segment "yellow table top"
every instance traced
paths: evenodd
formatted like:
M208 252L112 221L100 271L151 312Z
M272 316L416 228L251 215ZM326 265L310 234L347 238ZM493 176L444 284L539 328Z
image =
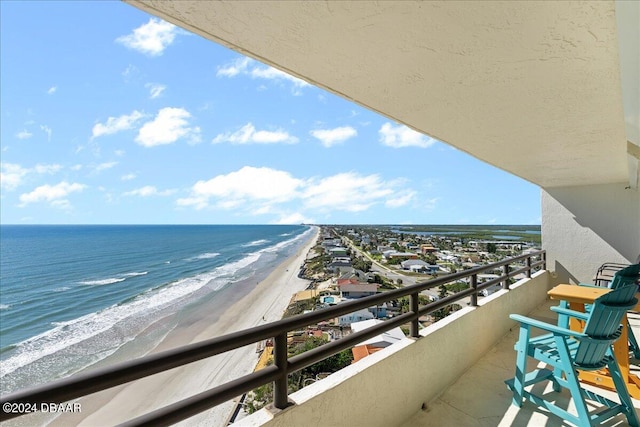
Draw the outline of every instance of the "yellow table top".
M547 292L551 299L563 300L571 302L582 303L586 304L593 303L594 300L610 291L610 289L603 287L590 287L564 284L560 284Z

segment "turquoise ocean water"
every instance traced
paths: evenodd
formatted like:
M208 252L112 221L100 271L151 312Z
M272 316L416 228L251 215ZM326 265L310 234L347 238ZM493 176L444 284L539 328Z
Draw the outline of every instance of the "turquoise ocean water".
M136 346L136 354L150 350L195 308L234 295L234 284L240 293L248 290L239 284L262 277L298 249L312 234L309 226L246 225L188 226L33 226L4 225L0 227L0 389L2 393L53 380L93 366L128 347Z

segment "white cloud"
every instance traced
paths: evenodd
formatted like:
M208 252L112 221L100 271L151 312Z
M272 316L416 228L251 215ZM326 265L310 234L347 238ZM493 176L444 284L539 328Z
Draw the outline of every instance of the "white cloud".
M29 170L22 168L19 164L3 163L0 166L0 187L8 190L12 190L18 187L22 182L23 177L28 174Z
M122 181L127 181L135 179L138 176L134 173L129 173L131 174L123 175L121 178Z
M375 204L382 201L394 195L394 183L386 183L377 175L362 176L353 172L335 174L309 186L304 193L305 204L307 208L316 209L341 210L351 212L365 211Z
M233 77L241 73L246 74L249 64L255 62L249 58L239 58L232 62L224 66L218 68L216 75L219 77Z
M405 181L401 179L386 181L377 175L360 175L354 172L342 173L320 179L308 179L296 178L287 172L275 169L246 166L239 170L225 175L219 175L207 181L198 181L192 188L189 197L177 199L178 206L199 209L210 207L235 211L247 215L264 215L269 214L280 215L279 221L289 223L314 222L304 213L304 209L315 213L337 211L358 212L366 210L376 205L383 205L387 207L399 207L414 199L416 193L406 187ZM303 211L290 208L292 203L302 207ZM295 210L297 214L290 214Z
M142 197L157 196L168 196L175 193L175 190L170 190L160 191L154 186L146 186L124 193L124 196L138 196Z
M426 211L433 211L436 207L437 204L440 199L441 198L432 198L424 201L424 207Z
M52 129L45 125L41 125L40 128L41 130L47 134L48 140L50 143L52 134Z
M132 129L139 120L144 117L144 114L136 110L134 110L130 115L122 115L118 117L108 117L106 124L99 123L95 124L92 130L92 139L105 135L113 134L125 130Z
M126 83L132 80L139 75L139 69L133 65L129 64L126 69L122 72L122 75Z
M357 130L349 126L339 127L332 129L320 129L311 131L310 134L322 142L323 146L328 147L341 143L357 135Z
M151 18L148 23L144 24L137 28L130 34L116 38L116 42L123 44L126 47L150 56L160 56L166 48L174 42L175 38L179 31L178 27L165 21L153 18Z
M292 91L294 95L301 95L300 89L306 87L311 86L307 82L275 68L263 65L249 58L239 58L225 65L218 68L217 77L234 77L241 74L251 77L253 79L263 79L278 82L287 82L293 85Z
M149 89L150 93L150 99L154 99L160 97L166 88L166 86L161 84L155 83L148 83L144 86Z
M283 80L287 81L291 83L296 87L300 88L305 87L310 85L303 80L300 79L275 68L269 66L265 67L259 67L257 66L251 69L250 74L252 78L260 78L270 80Z
M264 167L260 168L246 166L239 170L225 175L219 175L207 181L199 181L192 187L191 196L177 201L179 206L193 206L200 209L208 206L210 197L217 199L217 206L226 209L230 209L249 202L260 202L260 206L272 203L281 203L286 202L296 197L299 188L304 185L303 181L292 177L289 173Z
M115 150L114 153L116 156L120 157L124 156L125 152L124 150Z
M52 174L56 173L62 169L62 165L56 164L37 164L34 168L35 173L43 174L47 173L48 174Z
M62 169L62 166L58 164L39 164L31 168L24 168L18 164L2 163L0 166L0 186L8 190L12 190L23 184L23 178L32 173L41 174L52 174L56 173Z
M281 130L271 131L262 130L256 131L256 130L252 123L248 123L236 132L232 133L218 134L212 141L213 144L227 142L234 144L251 144L249 143L265 144L284 143L293 144L298 142L298 138L290 135L285 131Z
M49 202L52 206L64 209L70 208L70 204L66 197L72 193L81 191L87 187L83 184L75 183L71 184L65 181L63 181L53 186L48 184L37 187L30 193L25 193L20 196L21 206L25 206L30 203L45 202Z
M30 132L26 130L22 130L24 131L19 132L15 135L18 139L23 140L31 138L33 134Z
M385 202L385 206L393 208L401 207L407 205L415 197L416 193L413 191L407 191L396 198L390 199Z
M294 224L299 224L304 223L311 224L316 222L315 220L304 215L300 213L296 212L297 213L287 214L281 215L280 218L273 222L273 224L283 225Z
M190 127L188 121L192 116L186 109L167 107L160 110L155 119L144 124L140 130L135 140L141 145L147 147L170 144L175 142L181 138L186 138L189 143L199 143L201 139L199 127Z
M380 140L383 144L394 148L411 147L415 147L426 148L434 144L435 140L411 129L404 125L394 126L388 122L383 124L379 131Z
M105 170L110 169L114 167L119 163L117 162L105 162L94 166L94 170L95 172L99 172Z
M53 86L47 90L47 94L51 95L55 93L57 91L57 87L55 86Z

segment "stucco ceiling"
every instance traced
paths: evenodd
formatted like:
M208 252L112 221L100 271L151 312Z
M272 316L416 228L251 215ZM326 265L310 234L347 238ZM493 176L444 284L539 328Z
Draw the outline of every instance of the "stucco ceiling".
M225 1L221 2L126 0L134 6L353 101L543 187L629 182L629 164L624 115L615 2L514 1L496 2L379 2L349 1L309 2Z

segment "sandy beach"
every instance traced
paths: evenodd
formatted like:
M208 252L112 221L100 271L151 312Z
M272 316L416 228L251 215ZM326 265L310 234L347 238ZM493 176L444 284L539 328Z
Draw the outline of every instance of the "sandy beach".
M64 414L52 422L51 426L111 426L196 394L215 386L252 372L258 360L255 344L240 349L105 391L79 400L83 412L75 414ZM229 306L219 305L214 308L201 307L197 317L192 315L192 320L180 325L165 337L154 351L160 351L208 339L280 319L294 294L306 288L310 282L296 277L311 248L315 245L319 230L316 228L307 242L292 256L278 266L257 284L243 284L248 293ZM182 426L223 426L234 407L234 402L228 402L182 422Z

